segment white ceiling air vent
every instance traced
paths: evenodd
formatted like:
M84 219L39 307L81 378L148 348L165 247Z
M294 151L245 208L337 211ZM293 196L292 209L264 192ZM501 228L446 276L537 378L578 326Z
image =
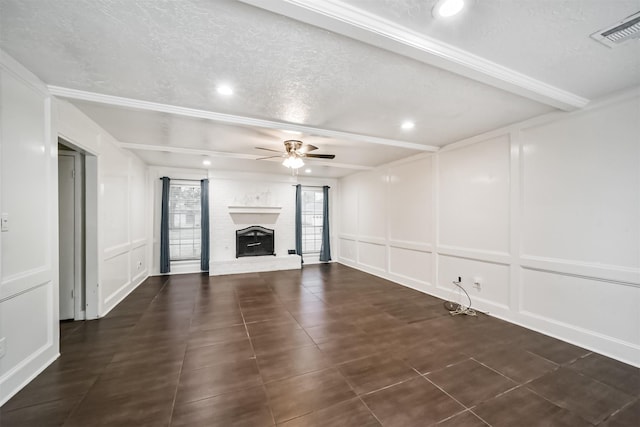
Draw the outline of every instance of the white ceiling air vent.
M631 40L640 38L640 12L638 12L609 27L591 34L591 37L597 41L611 48L617 47Z

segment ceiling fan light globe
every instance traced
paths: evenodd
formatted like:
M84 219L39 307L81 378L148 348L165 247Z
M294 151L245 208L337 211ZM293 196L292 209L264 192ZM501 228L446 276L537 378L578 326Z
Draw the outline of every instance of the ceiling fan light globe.
M290 168L291 167L293 169L297 169L305 165L301 157L296 157L292 159Z
M293 169L297 169L305 165L302 159L302 158L295 156L287 156L282 163L285 167Z

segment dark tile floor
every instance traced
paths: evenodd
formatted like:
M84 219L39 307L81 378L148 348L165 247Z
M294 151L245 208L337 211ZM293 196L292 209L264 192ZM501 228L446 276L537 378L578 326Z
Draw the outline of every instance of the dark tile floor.
M98 321L61 323L61 357L0 409L0 426L288 426L504 426L640 426L640 370L586 350L481 314L478 318L451 316L445 311L440 300L338 264L307 266L302 270L215 277L192 275L150 278L104 318Z

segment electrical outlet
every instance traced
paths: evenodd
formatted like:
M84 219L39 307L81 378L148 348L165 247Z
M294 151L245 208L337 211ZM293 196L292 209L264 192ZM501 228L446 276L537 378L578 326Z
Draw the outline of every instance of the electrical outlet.
M0 217L1 229L2 232L6 232L9 231L9 214L7 213L2 213Z
M0 359L4 357L6 353L6 338L4 337L0 339Z

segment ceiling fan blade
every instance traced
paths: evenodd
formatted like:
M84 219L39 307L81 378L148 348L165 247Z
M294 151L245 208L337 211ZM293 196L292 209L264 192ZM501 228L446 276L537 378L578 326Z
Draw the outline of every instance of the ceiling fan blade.
M335 155L331 154L306 154L305 157L310 158L330 159L334 159L335 157Z
M259 147L253 147L256 149L264 150L274 152L281 153L281 150L276 150L267 148Z
M302 153L307 153L318 149L319 148L315 146L310 144L305 144L301 146L301 147L298 151Z
M267 159L276 158L283 157L280 155L278 155L276 156L261 157L256 159L257 160L263 160Z

